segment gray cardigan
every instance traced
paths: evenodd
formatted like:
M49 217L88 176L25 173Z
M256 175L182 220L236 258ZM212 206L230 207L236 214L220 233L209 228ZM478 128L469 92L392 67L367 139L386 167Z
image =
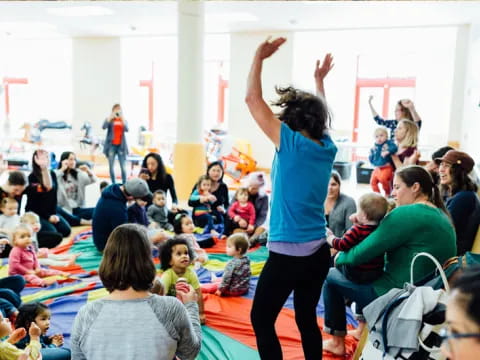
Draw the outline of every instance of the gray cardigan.
M340 193L338 198L334 206L329 215L328 226L336 237L342 237L346 230L347 230L354 224L349 220L349 216L356 212L356 205L354 199L344 194Z

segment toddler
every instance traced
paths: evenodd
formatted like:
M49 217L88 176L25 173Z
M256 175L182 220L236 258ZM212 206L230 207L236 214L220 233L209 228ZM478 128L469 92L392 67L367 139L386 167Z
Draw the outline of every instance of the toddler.
M10 243L12 238L12 232L14 228L20 224L20 218L18 214L18 202L14 199L6 197L1 200L0 209L2 213L0 216L0 257L8 257L11 249Z
M191 285L198 295L199 314L201 323L204 324L206 319L204 313L203 299L197 274L193 271L190 265L194 255L186 240L176 236L172 239L167 240L162 249L160 255L161 268L164 270L163 274L161 278L166 295L172 296L176 296L176 284L179 278L185 278L188 284Z
M29 225L21 224L13 230L13 248L10 253L9 258L9 275L20 275L24 276L25 280L35 286L44 286L51 285L57 281L54 279L43 279L46 277L57 275L67 276L70 274L60 271L40 268L38 260L34 249L32 245L32 231Z
M198 221L202 223L207 223L204 229L204 233L210 233L216 236L219 234L214 230L213 223L213 219L211 206L212 206L216 199L215 196L210 193L211 185L211 179L206 175L202 175L198 180L196 189L192 193L190 197L190 201L200 201L200 205L193 208L193 215Z
M8 318L4 318L0 311L0 339L9 336L8 340L0 341L0 358L6 360L12 360L23 359L34 360L41 359L40 351L41 347L39 340L41 333L40 329L36 324L32 324L29 328L28 332L29 334L30 342L27 347L28 355L26 351L18 349L14 344L26 336L26 330L18 328L12 334L12 327Z
M39 248L38 240L37 239L37 235L41 228L40 220L38 215L32 212L27 212L19 218L22 224L26 224L30 226L32 230L32 244L37 256L40 265L51 266L65 267L73 265L78 257L82 254L81 253L71 254L56 254L50 253L49 248Z
M375 142L374 146L370 151L369 160L375 168L371 175L370 184L374 192L381 193L378 184L380 183L387 198L391 192L394 170L392 164L392 160L391 155L396 153L398 149L393 140L388 140L388 133L386 128L382 127L377 127L374 133L375 137Z
M151 227L162 228L168 231L173 231L173 225L168 222L169 215L169 211L166 205L166 195L164 191L160 189L155 191L153 195L153 203L149 207L147 212L147 216Z
M249 243L247 235L243 233L236 233L227 238L226 254L234 258L228 262L225 268L221 283L215 295L234 296L239 296L248 293L251 273L250 264L250 259L245 255L249 247Z
M247 233L252 234L254 229L256 217L255 209L252 203L248 201L249 193L247 188L239 188L235 194L235 202L229 207L228 211L228 215L234 224L232 226L234 233L236 229L240 229L247 232Z
M359 211L351 216L351 219L354 224L344 235L342 238L336 238L334 234L329 230L327 230L327 241L335 250L342 251L347 251L360 243L377 228L379 223L387 213L388 205L386 198L377 193L369 193L360 197L358 206ZM353 282L361 284L370 283L377 279L383 274L384 262L384 256L382 255L371 260L367 263L356 266L343 265L338 268L344 275L348 279Z
M206 251L200 247L198 243L194 234L194 225L192 219L186 214L181 214L176 215L174 223L174 231L178 238L182 238L186 240L189 246L193 250L194 256L193 261L203 264L208 260L208 256Z
M39 327L41 334L39 340L42 348L57 348L63 346L63 334L55 334L51 336L47 336L47 333L50 327L51 312L47 306L40 302L35 302L33 303L25 304L20 307L18 316L15 322L15 328L29 328L32 323L34 323ZM24 349L30 341L30 337L27 336L15 344L19 349Z
M149 225L149 221L147 217L146 206L148 202L148 199L144 198L145 199L136 198L138 199L135 199L133 204L129 206L127 211L128 213L128 222L131 223L136 223L144 226L148 226Z

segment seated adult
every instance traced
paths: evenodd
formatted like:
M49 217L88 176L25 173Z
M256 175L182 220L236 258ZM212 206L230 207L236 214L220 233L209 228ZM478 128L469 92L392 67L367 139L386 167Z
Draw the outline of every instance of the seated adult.
M453 150L455 149L449 146L445 146L438 149L432 153L431 157L431 161L430 161L425 165L425 169L430 172L431 175L435 183L435 184L440 185L439 171L439 165L436 160L438 158L442 158L448 151ZM417 153L418 157L414 163L411 164L415 164L420 158L420 153Z
M341 179L339 173L333 169L328 186L328 191L324 206L325 208L325 215L327 223L327 227L333 232L336 237L342 237L346 230L347 230L352 226L352 222L350 221L349 217L356 212L356 207L355 200L351 197L341 192Z
M137 178L129 179L124 185L116 184L110 185L103 190L95 208L92 221L92 229L93 241L96 247L99 251L103 251L106 245L109 235L117 226L128 223L128 216L127 201L138 199L142 199L146 201L152 196L147 184L144 180ZM159 242L167 237L161 230L150 236L151 242Z
M178 201L173 178L172 175L168 174L161 157L158 153L151 152L144 157L142 164L142 169L139 175L140 178L146 181L151 192L153 193L157 190L163 190L165 194L169 193L172 201L172 211L177 208Z
M348 280L337 268L330 269L323 288L325 311L325 331L333 336L331 340L324 342L324 349L339 356L345 354L344 338L346 334L345 298L355 301L357 306L357 314L361 314L364 307L379 296L383 295L393 288L402 288L405 282L409 281L411 260L418 252L428 252L441 263L456 255L456 246L455 233L437 187L428 172L423 167L413 165L403 167L395 172L392 195L398 206L384 218L376 230L360 243L345 253L341 252L336 259L336 264L357 265L365 263L378 256L385 254L385 263L384 274L371 284L357 284ZM421 259L415 267L414 279L421 279L430 273L434 267L431 261ZM358 337L364 326L364 322L360 321L357 331L351 334Z
M254 172L249 175L247 185L249 196L249 201L254 205L256 217L254 226L253 230L253 234L250 239L251 243L255 242L258 237L267 230L268 226L267 222L268 208L269 210L268 198L267 194L263 190L265 184L265 180L263 172ZM239 223L240 226L245 225L241 223L246 220L241 219Z
M27 185L27 181L26 177L23 172L19 171L11 171L8 176L7 182L0 187L0 200L6 197L15 198L19 204L19 211L20 209L20 204L22 195Z
M57 205L62 209L61 215L68 221L71 226L86 225L91 223L94 208L89 208L85 207L85 192L86 186L95 183L97 179L93 173L87 165L81 165L77 170L76 165L76 157L74 153L70 151L65 151L61 155L58 168L55 172L57 176L58 185L57 194Z
M418 141L418 126L412 121L405 119L399 121L398 125L394 132L395 142L398 147L397 153L391 156L395 168L398 169L403 165L407 165L416 164L418 159L418 153L417 149Z
M29 183L24 193L27 195L27 202L25 207L25 211L31 211L37 214L40 218L41 229L38 234L38 238L39 246L50 248L57 246L62 240L58 241L58 237L44 237L45 233L50 234L58 232L63 237L69 236L71 232L71 228L67 221L57 212L57 192L58 184L55 172L49 169L49 155L47 151L43 150L36 150L32 157L32 171L28 178Z
M446 327L444 328L442 350L443 354L451 360L474 360L478 359L480 351L480 266L473 266L465 269L464 273L456 279L452 287L449 299L447 304L446 319Z
M222 163L219 161L215 161L208 165L206 173L211 180L211 185L210 192L216 199L212 205L212 215L216 224L220 223L223 224L225 220L225 215L229 205L228 186L223 182L224 170ZM193 220L196 226L205 227L207 221L202 221L194 216L193 215ZM197 207L201 205L200 200L189 200L188 205L192 207ZM192 194L196 187L196 183L192 190Z
M480 221L480 202L477 193L477 187L468 175L472 170L475 164L473 159L467 153L454 150L449 150L443 157L435 159L439 166L439 174L442 193L446 200L446 207L449 212L455 227L457 242L457 255L462 255L467 251L471 251Z
M177 291L184 305L175 297L154 295L150 291L156 275L156 269L152 259L151 248L145 228L135 224L126 224L116 228L109 237L99 269L100 279L109 293L106 297L86 304L78 312L73 327L71 341L72 359L87 359L91 360L120 359L128 360L139 359L173 360L177 356L183 360L195 359L201 347L201 331L198 306L196 302L196 294L192 287L188 285L188 292Z
M0 312L5 318L9 318L13 319L18 313L18 308L21 304L21 299L20 294L23 289L25 285L25 281L23 277L19 275L14 275L12 276L8 276L0 279Z

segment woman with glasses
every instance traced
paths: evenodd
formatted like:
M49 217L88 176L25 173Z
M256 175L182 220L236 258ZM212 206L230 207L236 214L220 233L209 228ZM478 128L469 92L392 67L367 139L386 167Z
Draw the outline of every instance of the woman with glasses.
M479 359L480 349L480 266L476 265L466 269L462 275L455 282L447 305L446 318L447 327L444 329L442 351L450 360L473 360Z

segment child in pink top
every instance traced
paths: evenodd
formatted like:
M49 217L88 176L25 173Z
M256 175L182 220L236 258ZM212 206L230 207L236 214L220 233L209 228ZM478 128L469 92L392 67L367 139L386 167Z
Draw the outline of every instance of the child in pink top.
M228 210L228 215L233 223L233 231L238 230L246 232L249 234L253 233L256 217L255 209L252 203L248 201L249 193L247 188L239 188L236 193L235 196L236 201L232 204Z
M32 245L32 231L29 225L22 224L17 226L13 232L13 247L9 256L9 275L22 275L28 283L37 286L46 286L57 282L53 279L42 279L45 277L56 275L68 276L70 274L60 271L40 268L36 253Z
M174 231L177 236L186 240L189 246L193 251L195 255L193 261L202 264L208 260L208 256L205 250L200 247L195 237L194 232L195 227L191 218L186 214L183 213L176 215L174 222Z

